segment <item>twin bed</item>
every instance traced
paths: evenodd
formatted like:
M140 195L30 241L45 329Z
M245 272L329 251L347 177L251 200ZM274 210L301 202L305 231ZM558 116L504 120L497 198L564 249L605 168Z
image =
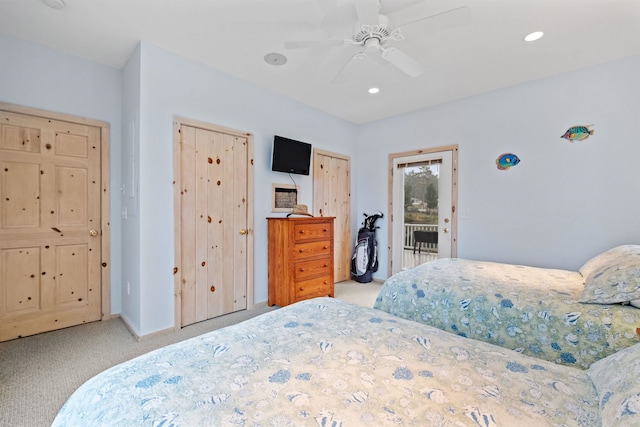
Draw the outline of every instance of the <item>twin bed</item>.
M440 259L394 275L385 282L374 305L377 309L466 337L491 343L542 359L586 369L594 362L639 341L635 329L640 326L640 310L630 304L640 297L640 245L627 245L614 248L589 260L577 271L570 271L458 259Z
M359 426L363 425L464 426L619 426L640 425L640 344L633 344L582 369L532 357L517 351L453 334L415 320L408 320L376 309L364 307L329 298L318 298L294 304L235 325L157 350L109 369L86 382L67 401L54 421L53 426L123 426L140 425L159 426ZM388 280L382 289L397 301L405 294L391 288ZM417 296L416 303L423 299L415 282L403 286ZM518 300L505 290L498 305L509 306L501 300ZM547 327L550 331L565 321L554 322L549 316ZM382 307L387 298L382 293L377 305ZM581 337L586 325L573 333ZM619 320L613 315L611 326ZM443 297L436 307L442 308Z

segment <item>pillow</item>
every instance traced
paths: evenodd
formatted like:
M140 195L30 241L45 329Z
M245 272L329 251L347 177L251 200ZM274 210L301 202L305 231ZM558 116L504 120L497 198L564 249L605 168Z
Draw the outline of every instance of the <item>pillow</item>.
M636 344L593 363L587 371L587 373L596 389L598 394L601 417L603 427L624 427L640 425L640 344Z
M612 304L631 301L640 298L640 245L625 245L616 247L596 256L585 263L579 270L585 280L585 285L580 302L602 304Z

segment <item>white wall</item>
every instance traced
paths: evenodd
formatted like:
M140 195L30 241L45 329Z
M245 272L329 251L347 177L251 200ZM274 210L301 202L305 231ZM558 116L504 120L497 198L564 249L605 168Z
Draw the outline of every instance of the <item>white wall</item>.
M140 253L140 325L134 325L142 335L173 326L173 276L174 258L172 141L174 116L186 117L252 133L254 137L255 179L254 191L255 195L255 287L254 300L258 303L267 301L267 236L266 217L271 216L271 183L289 183L289 175L270 171L270 160L273 135L277 134L311 143L314 147L355 157L356 126L326 114L173 54L143 42L140 48L141 91L140 102ZM301 188L301 202L312 206L312 176L293 175Z
M173 217L172 122L176 115L250 132L254 134L255 184L255 303L267 301L267 252L266 217L271 215L271 183L290 183L288 174L270 172L270 160L273 135L278 134L311 143L314 147L355 157L356 126L144 43L135 52L121 71L57 51L0 35L0 50L3 60L0 70L0 101L102 120L110 123L111 223L111 297L113 314L120 313L137 335L143 335L173 327ZM312 206L312 181L310 176L293 175L301 189L301 202ZM355 187L356 164L352 162L352 188ZM121 208L127 208L127 219L121 218ZM354 203L352 215L355 228L356 216Z
M636 130L640 113L640 55L627 59L478 96L362 126L359 130L357 163L359 172L355 192L358 212L380 209L387 215L387 154L414 149L459 144L459 211L466 211L468 219L458 221L458 257L570 269L578 269L589 257L619 244L640 243L640 168L636 167L640 156L640 143ZM387 278L388 221L379 220L380 268L375 278ZM593 124L594 135L584 141L571 143L559 137L571 126ZM494 160L504 152L512 152L520 157L521 163L507 171L498 171Z
M121 83L119 70L6 36L0 34L0 54L2 61L0 68L0 101L30 107L110 122L110 136L111 236L111 313L116 314L121 312L120 283L121 270L120 255L121 248L120 233L120 199L119 195L120 185L120 87Z
M640 227L636 218L640 208L640 169L635 164L640 157L640 146L635 130L640 112L640 85L635 77L640 69L640 56L459 101L358 127L144 43L121 71L5 36L0 36L0 101L103 120L111 123L111 267L112 313L122 313L138 335L173 327L173 291L172 124L175 114L253 133L255 142L255 303L267 300L267 255L266 216L271 216L270 183L289 183L288 175L270 171L271 144L274 133L312 143L315 147L348 155L352 157L352 232L354 236L364 212L387 211L387 154L419 148L460 144L459 207L470 217L459 222L459 257L575 269L589 257L620 243L640 243ZM569 126L594 123L595 134L586 141L571 143L559 138ZM377 278L387 277L387 218L378 221L381 263ZM497 171L494 158L507 150L516 153L523 161L509 171ZM302 188L301 202L312 205L311 177L294 176ZM126 187L133 175L139 177L137 196L131 198ZM120 206L128 209L128 220L121 220ZM133 155L137 163L131 170L128 158ZM130 293L120 282L131 282Z

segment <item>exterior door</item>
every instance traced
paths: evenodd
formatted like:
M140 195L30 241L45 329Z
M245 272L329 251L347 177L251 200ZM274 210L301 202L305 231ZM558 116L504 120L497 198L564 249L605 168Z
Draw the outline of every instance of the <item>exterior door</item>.
M0 110L0 341L71 326L101 319L102 312L101 297L101 145L101 127L39 117Z
M319 150L314 150L313 183L313 215L318 216L334 216L334 282L340 282L350 279L351 242L350 229L350 157Z
M439 151L420 150L416 153L402 153L390 156L392 203L390 210L393 214L390 240L392 249L390 258L392 263L390 270L392 274L434 259L456 256L456 232L457 216L455 207L457 202L457 146ZM423 238L430 243L419 242Z
M175 242L181 246L177 252L177 260L180 266L181 312L180 319L183 326L236 311L246 309L253 305L252 252L252 217L250 213L252 148L250 135L205 124L183 122L179 126L179 182L180 194L177 203L179 210L179 234Z

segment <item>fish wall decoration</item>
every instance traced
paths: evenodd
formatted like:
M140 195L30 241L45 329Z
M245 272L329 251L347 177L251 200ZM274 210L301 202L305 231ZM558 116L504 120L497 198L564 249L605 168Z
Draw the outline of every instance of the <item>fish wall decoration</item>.
M507 170L511 167L516 165L521 161L515 154L509 153L504 153L499 156L496 160L496 165L499 170Z
M568 129L561 137L570 141L571 142L578 141L582 141L586 139L590 136L594 134L594 130L588 129L594 125L588 125L584 126L574 126Z

